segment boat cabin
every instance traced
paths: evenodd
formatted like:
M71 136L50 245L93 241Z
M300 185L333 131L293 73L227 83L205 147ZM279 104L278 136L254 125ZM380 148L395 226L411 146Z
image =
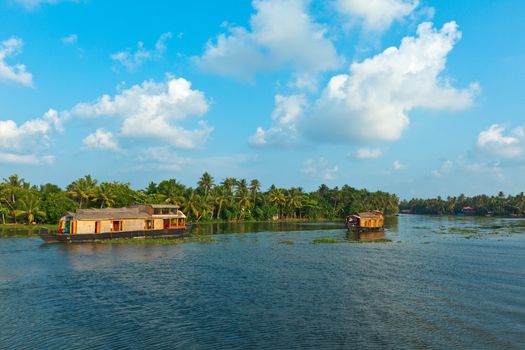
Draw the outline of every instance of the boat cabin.
M349 215L346 220L348 227L362 228L379 229L384 227L384 217L381 211L374 210L374 211L361 212L353 215Z
M59 222L59 233L68 234L85 234L136 231L158 230L167 229L186 228L186 216L179 210L179 206L175 205L159 204L144 204L123 208L83 209L77 209L75 213L70 212L63 216Z

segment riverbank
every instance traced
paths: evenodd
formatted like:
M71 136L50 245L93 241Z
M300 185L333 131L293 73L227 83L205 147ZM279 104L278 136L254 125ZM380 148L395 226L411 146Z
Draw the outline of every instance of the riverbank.
M0 230L4 229L13 230L37 230L41 227L44 227L50 229L57 229L58 225L56 224L27 224L19 223L13 224L15 223L11 223L7 224L0 224Z

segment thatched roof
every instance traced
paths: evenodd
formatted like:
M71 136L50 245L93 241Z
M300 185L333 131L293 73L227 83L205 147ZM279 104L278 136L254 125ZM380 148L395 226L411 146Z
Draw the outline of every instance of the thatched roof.
M358 216L363 219L378 219L383 217L383 214L379 211L368 211L366 212L362 212L358 213Z
M74 215L77 220L108 220L131 219L148 219L152 216L140 210L140 207L133 207L131 208L115 208L93 209L78 209Z

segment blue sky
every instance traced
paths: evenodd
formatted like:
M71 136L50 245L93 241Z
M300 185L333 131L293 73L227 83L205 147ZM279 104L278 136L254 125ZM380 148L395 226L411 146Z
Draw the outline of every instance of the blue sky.
M521 105L525 91L525 45L522 1L335 0L331 1L283 0L162 2L27 0L3 0L0 4L0 166L0 178L16 172L33 183L53 182L63 186L88 173L103 181L123 180L140 189L150 181L173 178L192 186L205 170L219 180L225 177L259 178L264 186L300 186L310 191L322 184L392 191L403 197L490 193L516 193L525 189L525 120Z

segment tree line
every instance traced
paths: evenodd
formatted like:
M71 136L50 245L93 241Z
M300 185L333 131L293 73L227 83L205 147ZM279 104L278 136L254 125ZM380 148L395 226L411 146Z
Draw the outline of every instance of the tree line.
M218 182L206 171L198 180L196 187L188 187L174 179L165 180L158 183L150 182L146 188L137 190L132 189L129 183L116 182L100 182L87 175L72 182L63 189L52 183L36 186L15 174L4 179L0 186L0 214L2 223L32 222L47 223L56 223L63 214L78 208L124 207L135 204L178 204L191 221L229 221L291 219L325 219L329 220L343 218L350 213L376 209L388 214L397 213L399 200L396 195L380 191L370 192L364 189L356 189L347 185L331 188L323 184L314 192L305 192L301 187L281 188L271 185L266 191L262 191L260 180L254 179L249 182L245 179L226 178Z
M465 208L469 207L473 209L475 215L516 216L520 216L525 215L525 194L522 192L514 196L510 195L506 196L503 192L499 192L496 196L480 195L468 197L463 194L459 196L450 196L446 198L439 197L428 199L414 199L401 201L400 206L400 210L406 210L412 213L417 214L450 215L457 215L465 212Z

